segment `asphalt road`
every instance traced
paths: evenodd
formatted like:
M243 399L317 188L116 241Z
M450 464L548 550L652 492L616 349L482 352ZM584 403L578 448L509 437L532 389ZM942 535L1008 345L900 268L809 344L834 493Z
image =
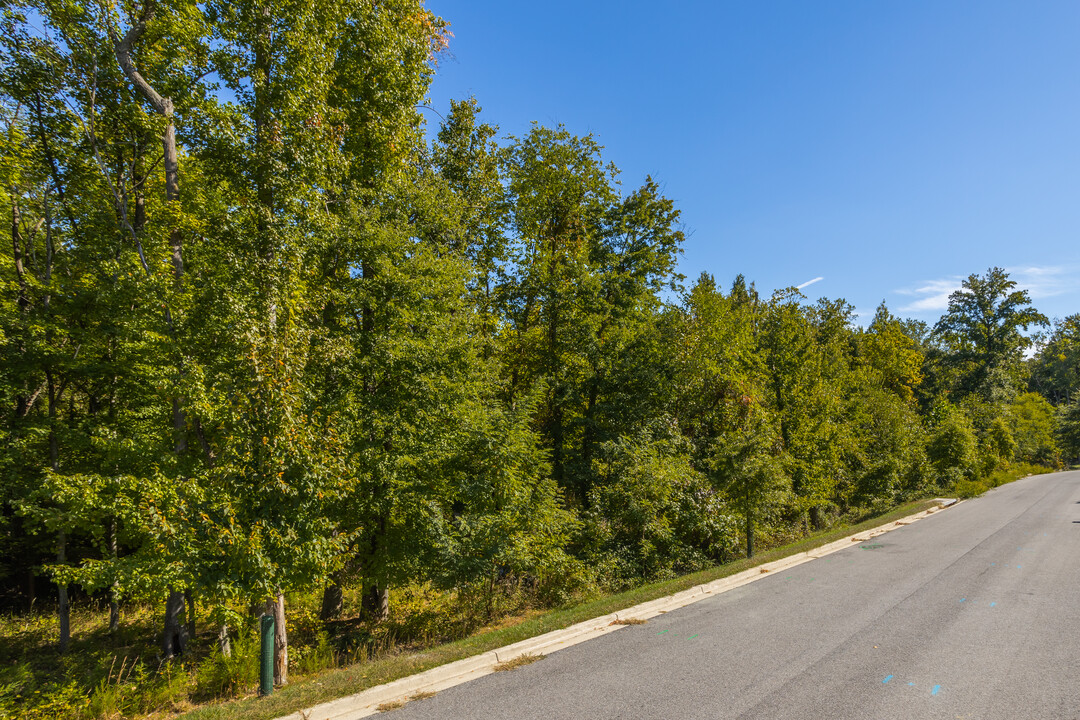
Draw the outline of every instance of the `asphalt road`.
M553 654L513 671L491 674L388 713L394 720L479 718L558 719L794 718L799 719L877 718L1054 719L1080 718L1080 471L1026 478L861 544L614 633Z

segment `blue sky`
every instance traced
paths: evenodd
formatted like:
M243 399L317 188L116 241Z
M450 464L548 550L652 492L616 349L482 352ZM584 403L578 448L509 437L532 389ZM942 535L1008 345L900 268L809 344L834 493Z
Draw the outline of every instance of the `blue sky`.
M525 133L533 120L596 136L629 192L651 173L680 208L688 237L679 269L691 280L706 270L725 286L741 271L763 291L805 283L807 297L846 297L868 321L883 298L898 315L934 321L963 277L1000 265L1031 292L1035 306L1053 318L1080 311L1080 2L925 1L727 2L550 1L542 3L429 0L429 8L449 21L454 37L431 90L432 106L445 115L450 100L475 96L502 135Z

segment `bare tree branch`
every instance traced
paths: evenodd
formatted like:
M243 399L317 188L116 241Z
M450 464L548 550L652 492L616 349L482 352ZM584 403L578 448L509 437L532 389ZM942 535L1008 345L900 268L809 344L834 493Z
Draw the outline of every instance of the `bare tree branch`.
M122 38L118 38L118 34L112 22L110 14L106 11L105 16L107 29L114 46L115 54L122 70L139 92L154 108L157 112L167 118L171 117L173 113L173 103L171 98L164 98L154 90L138 71L135 67L131 57L132 45L145 33L147 24L154 18L156 10L152 3L147 3L142 17L134 23Z

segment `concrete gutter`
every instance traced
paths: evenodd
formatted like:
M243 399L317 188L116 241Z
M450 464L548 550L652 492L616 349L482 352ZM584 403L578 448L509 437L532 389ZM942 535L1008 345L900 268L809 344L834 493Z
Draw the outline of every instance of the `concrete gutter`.
M623 610L594 618L563 629L554 631L371 688L359 693L280 717L276 720L354 720L376 714L382 704L404 702L418 694L434 693L494 672L494 666L524 655L545 655L618 630L625 626L611 623L631 618L643 620L671 611L750 583L776 571L784 570L852 546L852 542L864 542L902 526L909 524L957 503L956 499L936 498L937 506L879 527L855 534L811 550L757 566L748 570Z

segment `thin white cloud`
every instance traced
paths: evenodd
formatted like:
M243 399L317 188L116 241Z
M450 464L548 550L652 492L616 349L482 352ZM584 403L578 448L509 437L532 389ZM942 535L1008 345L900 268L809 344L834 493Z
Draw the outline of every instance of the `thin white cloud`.
M1032 300L1036 300L1074 292L1077 286L1077 268L1066 266L1030 266L1005 268L1010 278L1017 283L1017 289L1028 291ZM896 290L898 294L914 297L913 301L897 309L902 313L941 312L947 311L949 295L962 288L962 284L966 277L958 276L949 276L924 282L917 287Z
M1008 268L1007 271L1012 279L1016 281L1019 288L1028 290L1033 300L1041 298L1051 297L1075 291L1076 287L1076 269L1064 266L1057 266L1041 267L1034 266L1030 267Z
M796 286L797 289L801 290L820 281L824 279L821 275L812 279Z
M951 276L949 277L925 282L920 287L898 290L898 294L916 296L915 300L908 304L899 308L899 312L916 312L943 311L947 309L949 296L961 288L963 279L959 276Z

